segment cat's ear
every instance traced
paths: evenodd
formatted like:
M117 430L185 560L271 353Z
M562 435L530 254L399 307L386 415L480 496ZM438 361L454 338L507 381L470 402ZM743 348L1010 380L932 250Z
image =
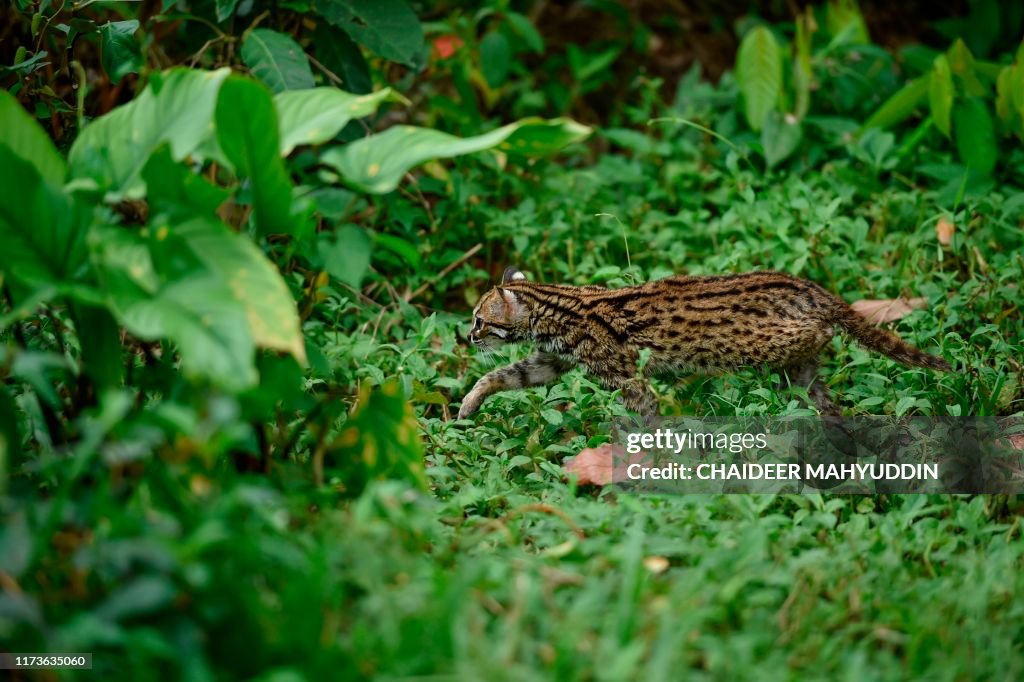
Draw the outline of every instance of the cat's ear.
M513 266L509 266L504 271L501 284L507 284L511 282L522 281L526 280L525 275L517 268Z
M500 287L497 289L501 296L503 303L505 304L507 313L512 314L518 313L521 309L521 305L518 297L514 291Z

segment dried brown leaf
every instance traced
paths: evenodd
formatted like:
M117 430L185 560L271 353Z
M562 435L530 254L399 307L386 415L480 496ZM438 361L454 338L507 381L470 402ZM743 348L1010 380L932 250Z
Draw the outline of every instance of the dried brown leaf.
M936 225L936 233L939 243L943 245L949 245L952 241L955 230L955 224L943 216L938 221Z
M867 319L870 323L878 325L900 319L916 309L927 307L927 299L922 297L909 299L901 297L897 299L877 300L860 300L851 304L851 308L856 312Z
M576 474L579 484L602 486L608 485L617 480L622 481L627 479L626 472L630 464L647 461L649 457L648 453L627 454L621 446L613 444L606 444L593 448L586 448L580 451L576 456L566 460L563 467L568 474Z

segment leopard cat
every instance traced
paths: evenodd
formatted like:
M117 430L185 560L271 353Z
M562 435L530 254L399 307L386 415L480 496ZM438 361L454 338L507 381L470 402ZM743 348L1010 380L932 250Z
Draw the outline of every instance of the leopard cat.
M779 272L765 271L723 276L676 276L622 289L531 283L516 267L506 268L501 284L484 293L474 311L470 340L479 349L492 350L504 344L532 341L537 351L525 359L489 373L478 380L463 400L457 418L472 416L493 393L550 383L579 364L610 390L618 390L628 410L650 419L658 413L656 399L646 377L687 372L713 372L753 365L782 368L793 385L804 385L823 415L840 413L817 377L816 357L839 327L866 347L907 365L949 372L947 361L910 345L891 332L873 326L844 301L815 283ZM644 348L650 351L642 372L638 372L638 361Z

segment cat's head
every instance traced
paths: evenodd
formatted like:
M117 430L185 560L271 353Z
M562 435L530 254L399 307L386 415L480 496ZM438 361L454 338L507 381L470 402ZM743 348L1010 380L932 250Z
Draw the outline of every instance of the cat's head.
M504 344L525 340L529 330L529 311L517 292L507 285L525 281L525 275L515 267L508 267L504 272L501 284L491 289L483 295L473 312L473 324L468 338L476 346L484 350L492 350Z

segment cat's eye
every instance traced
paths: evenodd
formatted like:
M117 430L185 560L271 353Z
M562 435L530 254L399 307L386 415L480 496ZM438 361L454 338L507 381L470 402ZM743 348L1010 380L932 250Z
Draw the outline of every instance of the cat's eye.
M473 330L479 330L482 326L483 322L480 316L476 316L474 319Z

